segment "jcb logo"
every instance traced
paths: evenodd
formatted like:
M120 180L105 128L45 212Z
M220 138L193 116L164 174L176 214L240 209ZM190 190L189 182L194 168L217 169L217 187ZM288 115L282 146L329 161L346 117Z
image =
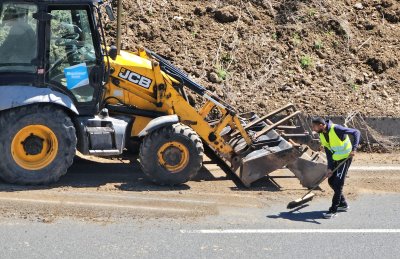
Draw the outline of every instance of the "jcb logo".
M152 80L146 77L129 70L124 68L121 68L119 75L119 77L133 83L138 85L147 89L151 86Z

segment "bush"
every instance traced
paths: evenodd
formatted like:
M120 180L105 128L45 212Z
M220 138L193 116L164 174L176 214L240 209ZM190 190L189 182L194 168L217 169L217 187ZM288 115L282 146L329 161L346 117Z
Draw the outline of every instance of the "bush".
M312 67L313 64L312 57L308 55L305 55L300 58L300 64L303 69L307 69L311 67Z

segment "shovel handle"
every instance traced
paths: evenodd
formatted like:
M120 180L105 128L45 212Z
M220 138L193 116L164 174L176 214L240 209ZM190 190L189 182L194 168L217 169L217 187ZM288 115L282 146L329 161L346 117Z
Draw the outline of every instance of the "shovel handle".
M333 173L337 171L342 165L348 161L351 157L350 156L348 157L344 160L332 171Z

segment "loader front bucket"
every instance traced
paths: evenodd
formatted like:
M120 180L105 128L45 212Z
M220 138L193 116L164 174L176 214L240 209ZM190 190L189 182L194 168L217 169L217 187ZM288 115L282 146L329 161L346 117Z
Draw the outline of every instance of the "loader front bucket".
M290 104L259 118L255 113L249 113L240 115L243 127L252 139L251 145L247 143L238 131L232 132L228 127L222 135L233 148L235 155L230 159L223 159L246 187L248 187L255 181L264 177L274 171L286 167L294 173L304 187L311 188L319 184L324 178L326 171L326 162L318 155L319 153L311 150L307 145L316 146L315 139L312 135L312 132L305 127L304 119L299 111L298 111Z
M254 150L247 153L239 159L237 159L237 162L232 164L232 170L240 179L243 184L248 188L255 181L264 177L272 172L282 168L289 163L297 159L302 154L295 149L294 150L293 146L280 136L274 131L270 131L265 138L274 139L270 143L263 146L259 149Z

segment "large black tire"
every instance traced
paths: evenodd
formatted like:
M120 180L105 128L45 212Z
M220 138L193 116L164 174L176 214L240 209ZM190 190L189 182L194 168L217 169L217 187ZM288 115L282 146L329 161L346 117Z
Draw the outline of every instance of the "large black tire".
M77 140L76 135L75 128L69 116L60 108L56 106L47 104L37 104L4 111L0 113L0 153L2 156L0 163L0 177L6 182L24 185L46 185L58 181L61 176L66 174L67 170L72 164L76 151ZM37 127L35 126L45 127L50 130L57 143L57 148L52 149L53 155L41 168L35 169L31 169L29 166L25 168L18 163L15 157L15 149L13 140L18 138L20 132L29 127ZM45 151L42 147L41 151L49 153L51 151Z
M202 166L204 148L201 139L195 131L187 126L179 123L171 126L164 127L153 132L144 138L140 148L140 161L143 171L150 180L155 183L161 185L177 185L182 184L192 179L198 172ZM182 168L179 168L175 171L169 170L160 160L159 153L162 148L169 145L169 143L175 143L187 151L186 162L182 160ZM177 149L174 146L175 152Z

